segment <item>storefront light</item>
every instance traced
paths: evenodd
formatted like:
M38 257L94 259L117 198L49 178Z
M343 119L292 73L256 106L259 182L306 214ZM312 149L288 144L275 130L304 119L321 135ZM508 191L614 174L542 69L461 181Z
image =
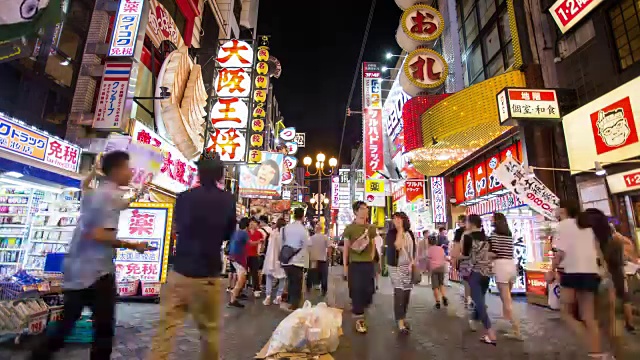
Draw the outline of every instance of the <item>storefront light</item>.
M18 179L24 176L23 174L17 172L11 171L7 172L6 171L3 175Z
M60 194L64 191L62 189L49 186L34 184L36 183L27 182L8 178L4 177L0 177L0 183L3 183L22 187L45 191Z
M604 176L607 174L605 169L603 168L601 163L599 161L595 161L594 163L595 167L595 174L598 176Z

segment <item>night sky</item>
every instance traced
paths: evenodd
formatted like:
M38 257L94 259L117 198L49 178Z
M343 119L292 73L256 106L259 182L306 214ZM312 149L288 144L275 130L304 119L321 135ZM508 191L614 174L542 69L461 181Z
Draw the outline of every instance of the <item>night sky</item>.
M372 0L341 0L312 2L288 0L261 0L258 23L258 35L271 35L270 53L281 61L282 67L282 76L274 81L274 92L284 118L285 125L296 127L299 132L306 132L306 148L300 151L298 157L300 164L307 153L313 157L320 151L324 152L327 158L338 155L344 115L351 85ZM385 55L388 51L398 55L401 51L395 40L395 32L399 23L401 12L393 0L378 0L364 54L363 61L379 62L392 68L398 57L386 60ZM362 138L361 115L353 115L348 119L340 164L350 163L350 152ZM353 111L361 111L361 69L358 65L358 77L351 105Z

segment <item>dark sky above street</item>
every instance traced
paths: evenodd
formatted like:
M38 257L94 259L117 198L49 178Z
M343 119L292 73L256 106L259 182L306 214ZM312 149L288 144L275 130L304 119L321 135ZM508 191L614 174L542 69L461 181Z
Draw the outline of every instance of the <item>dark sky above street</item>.
M282 76L274 81L274 90L287 126L295 126L299 132L306 132L307 147L300 151L298 157L300 162L307 153L313 157L322 150L329 157L338 155L344 115L354 73L358 71L358 78L350 108L355 111L361 111L361 98L360 65L356 70L356 65L372 0L340 0L313 2L286 0L260 0L258 35L271 35L271 54L280 60L282 67ZM363 61L382 62L391 68L397 59L385 60L387 51L399 55L400 49L395 40L395 32L399 23L401 12L393 0L378 0L364 54ZM355 115L348 119L340 164L349 163L351 150L362 138L361 116Z

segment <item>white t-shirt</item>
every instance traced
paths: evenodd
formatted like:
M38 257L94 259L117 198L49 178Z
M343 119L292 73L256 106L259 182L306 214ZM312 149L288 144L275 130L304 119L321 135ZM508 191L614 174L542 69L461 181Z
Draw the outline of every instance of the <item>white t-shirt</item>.
M597 243L595 236L591 228L582 229L578 227L575 219L565 219L560 222L557 227L557 236L554 242L554 246L565 253L561 265L564 269L564 273L575 273L598 274L599 270L597 263L597 251L595 247Z

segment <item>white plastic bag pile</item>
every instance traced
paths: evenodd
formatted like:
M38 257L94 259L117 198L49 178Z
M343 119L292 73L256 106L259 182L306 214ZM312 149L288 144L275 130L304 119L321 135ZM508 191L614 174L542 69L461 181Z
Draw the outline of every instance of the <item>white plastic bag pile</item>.
M305 301L304 306L292 313L282 320L272 335L266 356L270 356L281 353L309 353L318 355L323 354L330 353L336 350L339 344L339 336L341 335L342 317L342 310L328 307L326 303L320 303L313 307L309 301Z

